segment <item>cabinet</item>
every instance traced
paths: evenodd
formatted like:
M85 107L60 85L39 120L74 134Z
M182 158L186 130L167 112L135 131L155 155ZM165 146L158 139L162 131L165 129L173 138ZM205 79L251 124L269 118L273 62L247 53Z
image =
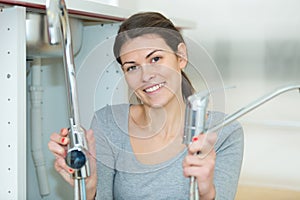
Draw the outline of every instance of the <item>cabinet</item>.
M0 135L0 151L3 162L0 166L1 180L0 199L53 199L72 199L73 190L68 184L64 183L62 179L53 169L54 156L49 152L47 145L51 133L67 126L67 119L66 96L62 56L59 48L49 47L45 39L44 20L43 16L45 12L45 1L37 0L25 0L21 1L0 0L0 86L1 90L0 103L0 122L3 131ZM120 102L125 101L127 94L117 91L125 91L114 84L120 80L121 74L115 63L110 49L120 21L124 19L132 13L127 10L90 1L73 0L67 2L70 17L74 19L76 28L74 32L75 60L79 87L80 105L86 105L80 109L83 126L88 128L94 110L110 102L112 94L117 94ZM37 169L41 166L46 170L46 174L38 176ZM38 132L38 135L32 135L32 132ZM33 156L40 159L34 161ZM96 93L101 89L101 94Z

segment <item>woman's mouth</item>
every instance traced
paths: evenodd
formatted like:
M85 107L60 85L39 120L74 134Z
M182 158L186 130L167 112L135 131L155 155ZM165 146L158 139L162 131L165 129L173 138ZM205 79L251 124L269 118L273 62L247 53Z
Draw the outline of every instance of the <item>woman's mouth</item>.
M153 86L149 87L143 90L146 91L144 92L151 93L156 91L165 85L165 83L159 83L161 84L157 84Z

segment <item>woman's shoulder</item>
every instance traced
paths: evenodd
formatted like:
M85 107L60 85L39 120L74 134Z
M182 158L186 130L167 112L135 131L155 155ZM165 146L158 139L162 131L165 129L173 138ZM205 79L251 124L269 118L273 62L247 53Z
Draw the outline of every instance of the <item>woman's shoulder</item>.
M244 135L242 125L236 120L234 120L234 121L228 124L221 128L217 131L218 139L218 144L220 145L227 140L244 142L243 141L243 139ZM208 128L208 129L213 127L223 122L225 118L227 115L224 113L216 111L211 111L213 112L209 112L208 119L206 123L206 125Z
M129 104L116 104L112 105L107 105L101 108L95 112L95 114L97 117L101 117L105 116L105 118L107 118L111 116L116 116L124 114L128 114L129 106Z
M208 114L207 122L206 123L206 127L211 128L221 123L223 123L224 119L228 116L225 113L217 111L210 111ZM225 129L226 130L231 130L233 131L237 129L241 129L242 127L240 123L236 120L234 120L234 121L225 126L221 129L220 129L221 131Z
M92 122L92 126L99 125L107 127L109 127L117 125L127 126L128 121L129 105L130 104L116 104L114 105L107 105L101 108L94 113L93 121Z

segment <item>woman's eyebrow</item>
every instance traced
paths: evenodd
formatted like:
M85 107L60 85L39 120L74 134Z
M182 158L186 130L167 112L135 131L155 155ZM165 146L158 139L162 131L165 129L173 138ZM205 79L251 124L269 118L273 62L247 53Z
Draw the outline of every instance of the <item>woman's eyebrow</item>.
M164 51L161 49L157 49L152 51L144 57L147 59L148 58L153 54L159 51ZM121 64L123 65L120 66L124 66L126 64L136 64L136 62L134 61L127 61Z
M135 64L135 62L133 61L127 61L123 63L122 64L121 66L123 67L125 64Z
M146 56L145 58L147 59L148 58L153 54L156 52L160 51L164 51L161 49L158 49L154 50L147 55Z

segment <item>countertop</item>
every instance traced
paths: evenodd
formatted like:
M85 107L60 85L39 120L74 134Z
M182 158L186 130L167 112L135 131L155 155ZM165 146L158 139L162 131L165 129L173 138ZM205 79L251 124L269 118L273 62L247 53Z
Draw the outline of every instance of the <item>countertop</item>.
M73 16L91 21L106 21L110 22L115 21L122 21L133 13L132 11L114 6L108 5L93 1L89 0L70 0L65 2L70 16ZM26 7L29 12L45 12L45 6L46 0L0 0L0 6L22 6Z

